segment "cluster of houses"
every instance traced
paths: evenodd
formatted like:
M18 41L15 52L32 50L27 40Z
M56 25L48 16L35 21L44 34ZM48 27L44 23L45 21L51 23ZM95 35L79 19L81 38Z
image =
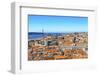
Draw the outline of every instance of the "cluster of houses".
M74 59L87 58L88 56L87 51L88 53L88 34L85 32L81 32L83 33L73 33L65 34L57 37L50 35L52 36L48 36L40 39L34 40L29 41L28 44L28 60L51 60L66 59Z

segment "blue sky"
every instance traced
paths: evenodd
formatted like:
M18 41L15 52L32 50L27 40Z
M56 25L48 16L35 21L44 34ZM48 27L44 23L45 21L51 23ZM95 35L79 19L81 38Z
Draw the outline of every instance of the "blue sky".
M28 22L29 32L41 32L43 28L44 30L44 32L87 32L88 30L88 17L84 17L72 16L53 16L39 15L28 15Z

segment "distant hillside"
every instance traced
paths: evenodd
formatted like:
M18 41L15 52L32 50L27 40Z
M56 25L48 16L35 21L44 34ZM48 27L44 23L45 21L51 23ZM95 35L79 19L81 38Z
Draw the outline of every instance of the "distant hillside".
M29 35L34 34L44 34L41 32L28 32Z

